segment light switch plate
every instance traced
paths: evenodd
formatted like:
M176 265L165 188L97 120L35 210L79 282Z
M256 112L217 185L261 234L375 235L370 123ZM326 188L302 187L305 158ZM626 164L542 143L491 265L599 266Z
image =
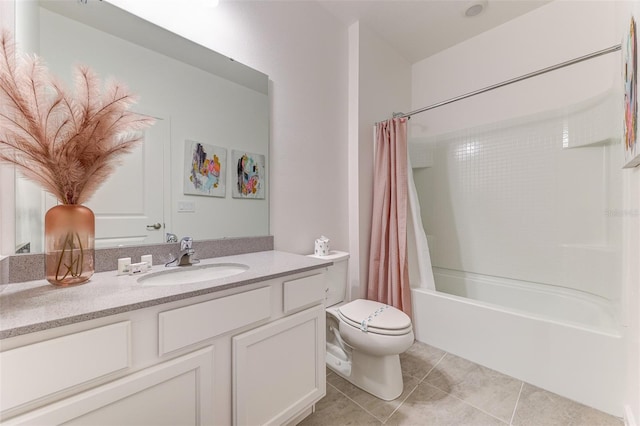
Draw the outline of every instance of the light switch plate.
M178 201L178 212L195 212L195 202L193 201Z

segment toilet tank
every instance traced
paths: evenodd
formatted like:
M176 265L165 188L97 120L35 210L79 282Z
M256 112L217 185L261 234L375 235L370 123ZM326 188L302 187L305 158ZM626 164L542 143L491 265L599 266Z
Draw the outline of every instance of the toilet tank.
M331 250L327 256L309 255L309 257L325 260L331 260L334 264L329 267L326 276L327 287L326 296L326 306L328 307L336 304L342 302L345 298L348 279L348 265L349 253Z

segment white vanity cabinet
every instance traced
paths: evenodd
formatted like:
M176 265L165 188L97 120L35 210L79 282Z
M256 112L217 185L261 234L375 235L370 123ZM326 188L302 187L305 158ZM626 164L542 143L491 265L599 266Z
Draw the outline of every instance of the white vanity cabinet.
M285 424L294 421L325 394L324 340L324 269L318 269L293 275L65 326L0 341L0 423L4 425L24 424L131 425L230 425Z
M211 348L206 348L148 368L78 394L3 422L8 425L135 425L187 425L214 424L213 412L208 408L213 397L212 378L213 353Z
M277 425L282 424L326 394L325 353L325 314L324 305L318 304L318 300L324 300L324 274L284 282L283 295L285 313L295 311L303 307L312 306L299 312L233 337L233 385L234 425L249 425L264 424Z

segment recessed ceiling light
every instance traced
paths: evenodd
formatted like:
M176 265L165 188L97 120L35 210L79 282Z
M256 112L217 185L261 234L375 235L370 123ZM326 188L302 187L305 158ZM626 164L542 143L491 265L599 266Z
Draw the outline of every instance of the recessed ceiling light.
M484 11L487 6L487 1L477 1L470 3L466 8L463 14L467 17L474 17L479 15Z

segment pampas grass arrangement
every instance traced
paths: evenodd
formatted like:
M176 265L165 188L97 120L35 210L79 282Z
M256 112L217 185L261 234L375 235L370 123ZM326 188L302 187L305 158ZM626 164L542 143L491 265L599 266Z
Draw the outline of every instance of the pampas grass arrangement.
M0 161L11 163L27 178L35 182L54 195L63 204L51 208L45 216L45 277L54 285L64 286L85 283L94 273L94 247L95 219L92 211L81 205L88 200L113 171L123 155L131 151L142 138L141 130L155 122L152 118L129 111L135 99L123 85L113 81L105 83L104 89L98 76L87 66L79 66L75 71L75 91L70 93L49 70L40 57L17 54L12 36L7 32L0 34Z
M98 76L87 66L79 66L75 71L75 91L71 94L48 69L40 57L17 54L12 36L5 31L0 38L0 161L11 163L27 178L35 182L54 195L63 204L81 204L87 201L112 172L123 154L129 153L142 138L140 131L154 123L152 118L129 111L136 99L123 85L114 81L107 82L102 91L102 84Z

